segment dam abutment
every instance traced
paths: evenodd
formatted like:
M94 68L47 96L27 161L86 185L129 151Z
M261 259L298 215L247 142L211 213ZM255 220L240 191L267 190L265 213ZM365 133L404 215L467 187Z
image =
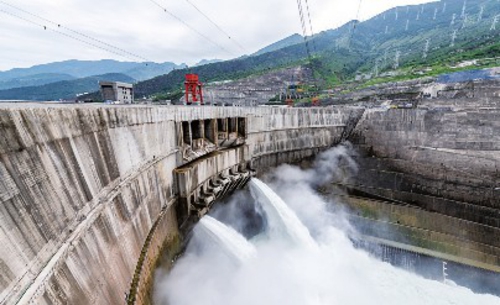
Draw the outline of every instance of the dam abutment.
M500 231L500 161L499 157L500 111L495 108L483 108L474 106L476 102L470 101L471 107L436 107L432 109L392 109L388 110L370 109L366 111L349 138L358 153L356 159L360 169L355 182L349 186L350 193L364 198L353 197L344 201L353 213L353 222L358 223L361 231L375 238L398 241L451 255L456 262L471 259L470 265L497 272L500 265L500 249L497 237ZM426 103L453 103L449 101L433 100Z

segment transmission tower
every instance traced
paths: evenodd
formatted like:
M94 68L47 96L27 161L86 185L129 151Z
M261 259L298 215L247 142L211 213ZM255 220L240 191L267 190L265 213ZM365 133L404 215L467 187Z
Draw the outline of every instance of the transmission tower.
M493 19L492 26L491 24L490 30L496 30L496 24L498 23L500 15L496 15Z
M426 59L428 54L430 43L430 39L427 39L424 47L422 58L425 59Z
M457 14L453 13L452 18L450 25L450 26L454 25L456 19L456 15Z
M435 8L433 18L433 20L437 20L436 19L438 11L438 8Z
M482 19L484 11L484 6L483 4L480 8L480 10L477 22L479 23Z
M447 2L444 2L443 5L442 13L445 13L446 11L447 6Z
M464 29L465 28L468 21L468 19L469 19L467 14L465 14L464 19L463 17L461 29Z
M401 53L399 50L397 51L396 51L395 55L394 64L394 68L395 70L399 68L399 64Z
M454 47L456 38L457 38L457 34L458 30L454 30L452 34L452 39L450 47Z
M390 26L386 25L385 32L385 34L388 34L389 27Z
M407 19L405 29L405 31L408 31L409 27L409 23L410 21L411 20Z
M466 10L467 0L464 0L464 3L462 9L461 15L460 17L465 19L466 15L465 12Z
M397 22L398 18L398 10L396 7L395 12L395 19Z

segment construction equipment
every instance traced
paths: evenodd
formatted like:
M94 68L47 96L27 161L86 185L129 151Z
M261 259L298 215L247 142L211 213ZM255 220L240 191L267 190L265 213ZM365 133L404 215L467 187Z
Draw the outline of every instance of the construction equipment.
M203 98L203 94L202 89L203 85L199 80L199 76L196 74L186 74L185 77L186 79L184 85L185 83L185 93L186 105L190 105L199 101L200 105L204 105Z
M285 102L289 107L293 107L296 101L300 99L300 95L304 92L302 83L297 79L301 78L299 74L296 81L294 76L296 75L292 74L290 82L288 84L285 89L285 98L286 96Z

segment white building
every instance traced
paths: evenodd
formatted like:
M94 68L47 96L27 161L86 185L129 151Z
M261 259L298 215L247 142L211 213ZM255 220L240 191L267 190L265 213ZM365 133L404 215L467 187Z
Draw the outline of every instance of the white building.
M99 82L100 86L100 90L102 97L104 101L109 101L116 102L122 104L132 104L134 100L133 84L118 82L114 82L102 81Z

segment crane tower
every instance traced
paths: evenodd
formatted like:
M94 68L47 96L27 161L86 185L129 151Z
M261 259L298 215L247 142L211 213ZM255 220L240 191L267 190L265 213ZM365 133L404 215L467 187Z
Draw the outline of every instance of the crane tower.
M186 105L190 105L194 103L200 102L200 105L203 105L203 94L202 89L203 85L199 80L199 76L196 74L186 74L185 76L186 78L184 85L185 83L185 93Z

